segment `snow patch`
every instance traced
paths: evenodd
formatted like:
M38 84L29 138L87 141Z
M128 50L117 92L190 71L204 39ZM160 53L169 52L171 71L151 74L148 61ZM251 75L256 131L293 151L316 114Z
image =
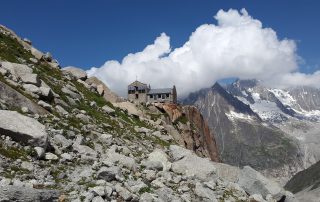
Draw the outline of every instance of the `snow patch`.
M232 120L239 119L246 120L250 121L253 120L251 116L246 114L236 112L232 111L228 112L230 113L225 113L229 120L234 121Z

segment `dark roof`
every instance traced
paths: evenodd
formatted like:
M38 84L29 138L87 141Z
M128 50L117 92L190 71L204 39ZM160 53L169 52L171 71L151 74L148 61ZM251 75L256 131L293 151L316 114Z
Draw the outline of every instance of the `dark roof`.
M147 93L150 94L167 94L167 93L171 94L172 90L172 88L163 88L161 89L152 89Z
M131 86L147 86L147 84L145 84L139 81L135 81L130 84L128 85Z

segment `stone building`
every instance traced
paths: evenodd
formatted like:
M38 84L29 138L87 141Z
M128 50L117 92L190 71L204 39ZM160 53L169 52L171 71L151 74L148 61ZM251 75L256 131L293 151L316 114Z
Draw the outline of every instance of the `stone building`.
M177 101L177 94L175 86L171 88L153 89L151 89L150 85L148 85L138 81L134 81L134 82L128 85L128 100L138 103L176 103Z

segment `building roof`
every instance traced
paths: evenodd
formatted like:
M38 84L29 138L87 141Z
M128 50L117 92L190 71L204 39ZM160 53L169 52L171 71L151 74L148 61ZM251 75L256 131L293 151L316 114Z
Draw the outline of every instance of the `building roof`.
M131 86L146 86L148 85L141 82L136 80L137 81L135 81L128 85Z
M146 94L167 94L167 93L171 94L172 90L172 88L163 88L159 89L152 89Z

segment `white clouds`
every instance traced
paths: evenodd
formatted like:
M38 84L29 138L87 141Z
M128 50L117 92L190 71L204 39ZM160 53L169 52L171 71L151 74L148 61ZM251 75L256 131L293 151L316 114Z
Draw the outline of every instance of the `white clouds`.
M181 47L171 50L169 37L163 33L155 40L153 44L147 46L143 51L136 53L127 55L120 64L118 61L107 61L104 65L99 68L91 68L87 74L96 76L106 83L110 88L125 97L127 84L135 80L136 76L143 82L150 83L152 87L170 87L175 84L181 97L188 93L199 89L205 87L211 86L215 81L226 78L235 77L242 79L256 78L268 83L286 85L293 85L298 78L303 84L312 85L319 79L320 74L308 75L296 72L298 68L295 42L287 39L279 40L274 30L270 28L263 28L261 22L252 18L244 8L239 12L232 9L228 11L220 10L216 15L217 25L213 24L205 24L198 27L191 35L188 41Z

